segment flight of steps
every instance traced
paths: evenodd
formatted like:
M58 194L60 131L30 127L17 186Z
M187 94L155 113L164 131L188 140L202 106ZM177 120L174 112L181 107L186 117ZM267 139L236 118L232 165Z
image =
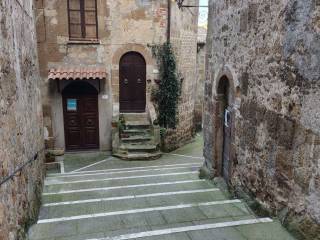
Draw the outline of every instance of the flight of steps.
M119 147L113 153L113 155L122 159L127 160L139 160L156 159L161 157L160 147L160 143L155 135L154 131L154 127L151 123L146 113L140 113L138 114L132 113L128 114L123 114L126 122L126 128L119 136Z

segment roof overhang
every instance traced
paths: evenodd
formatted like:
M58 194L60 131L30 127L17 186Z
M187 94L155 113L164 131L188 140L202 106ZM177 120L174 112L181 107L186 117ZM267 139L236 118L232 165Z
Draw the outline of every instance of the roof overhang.
M100 92L100 80L103 80L107 79L107 74L105 68L101 67L56 67L58 68L53 68L49 70L48 80L56 80L57 82L58 92L62 92L67 86L75 81L85 81L87 82L94 87L95 87L98 92Z
M56 68L53 68L49 70L48 80L52 80L90 80L97 79L101 80L107 78L107 74L105 68L101 67L60 67Z

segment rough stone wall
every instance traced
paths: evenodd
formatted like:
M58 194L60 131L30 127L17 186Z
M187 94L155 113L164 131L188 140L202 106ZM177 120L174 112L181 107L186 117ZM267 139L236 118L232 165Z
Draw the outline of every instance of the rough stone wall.
M196 129L201 131L202 127L203 111L204 89L204 84L206 76L205 62L206 56L206 35L207 29L203 27L199 27L198 30L198 34L197 55L197 79L195 103L195 118L194 120Z
M167 135L165 140L168 150L174 149L184 144L192 139L195 131L194 120L194 110L196 94L197 78L196 74L197 68L197 37L198 23L197 25L198 17L198 8L186 8L179 10L176 4L172 3L171 39L171 41L175 52L178 69L182 83L182 91L178 108L178 124L176 129L167 131ZM189 0L184 2L185 5L198 5L198 0Z
M37 217L37 214L43 178L43 154L41 151L43 148L43 135L42 114L40 92L40 80L36 48L35 20L33 10L32 0L2 0L0 3L0 180L8 176L29 159L33 158L36 153L40 151L38 159L33 163L25 167L17 176L0 186L0 239L5 240L24 239L24 231L31 220Z
M319 239L320 233L320 133L320 80L320 2L315 0L247 1L221 1L211 0L210 4L207 46L207 76L205 84L205 98L204 137L205 143L204 154L206 161L204 166L213 175L220 175L218 158L223 149L217 147L217 133L219 126L219 110L217 90L220 78L224 75L229 78L232 103L233 118L232 149L231 154L232 162L230 183L234 187L244 189L272 212L281 216L290 227L308 239Z
M100 140L101 150L111 150L111 117L119 116L119 62L122 55L130 51L136 51L142 54L146 60L147 66L147 107L152 109L151 94L152 88L156 86L156 82L159 78L157 62L153 57L150 46L156 44L163 44L167 38L167 0L152 1L142 0L111 1L105 0L98 0L98 44L81 44L69 41L67 4L67 0L54 0L48 1L36 0L37 8L37 30L39 46L38 48L40 61L41 75L43 79L44 120L49 136L55 140L55 147L64 148L64 136L61 124L63 117L61 110L57 111L61 106L61 94L57 92L56 84L47 80L49 68L62 65L77 66L82 65L89 66L104 65L109 78L103 83L101 95L109 95L108 100L100 100L99 111L106 111L100 117ZM178 134L172 133L175 141L191 139L193 126L193 117L196 56L197 10L186 10L182 12L176 7L176 3L172 1L172 41L176 49L179 65L179 69L184 78L184 87L179 112L180 125ZM197 0L189 2L197 4Z

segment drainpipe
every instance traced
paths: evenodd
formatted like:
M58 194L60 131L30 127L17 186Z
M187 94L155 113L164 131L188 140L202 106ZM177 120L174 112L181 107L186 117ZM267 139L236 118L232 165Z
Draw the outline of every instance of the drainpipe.
M167 20L168 20L167 25L167 43L170 43L171 33L171 0L167 0L168 13Z

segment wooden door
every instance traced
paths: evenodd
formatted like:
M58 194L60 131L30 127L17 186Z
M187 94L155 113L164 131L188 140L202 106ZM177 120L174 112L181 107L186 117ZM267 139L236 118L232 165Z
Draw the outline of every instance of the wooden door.
M98 108L98 99L97 95L63 95L64 120L65 132L66 150L78 150L95 149L99 148L99 131Z
M223 151L222 170L222 174L226 182L230 181L229 180L230 170L230 158L231 138L231 114L229 110L227 108L224 113L224 119L223 138Z
M139 53L131 52L126 54L121 58L120 63L119 69L120 75L120 112L130 112L134 113L145 112L146 104L146 64L144 59Z

